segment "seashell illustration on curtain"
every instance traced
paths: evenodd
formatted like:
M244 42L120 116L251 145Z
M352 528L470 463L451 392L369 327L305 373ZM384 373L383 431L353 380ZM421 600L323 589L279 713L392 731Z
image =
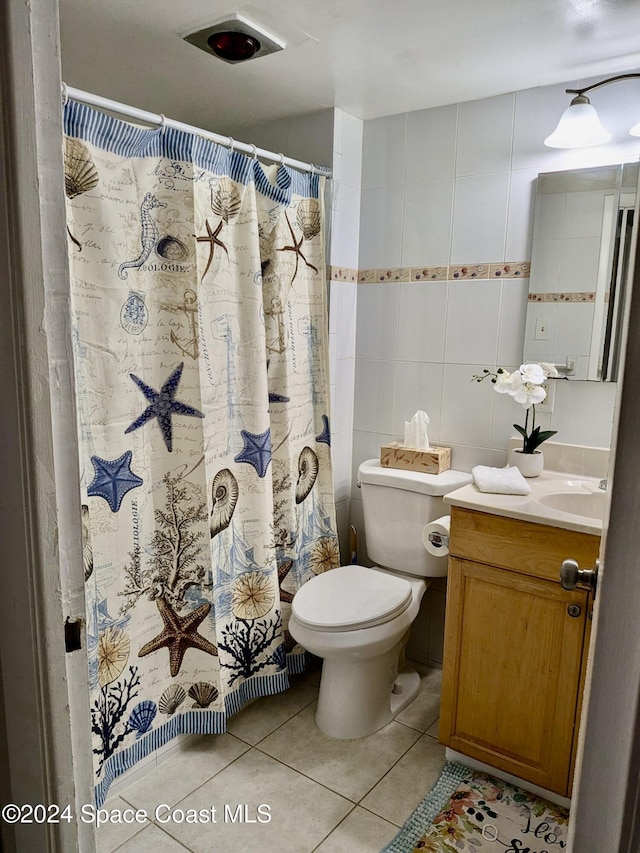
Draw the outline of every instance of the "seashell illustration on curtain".
M170 716L174 713L186 698L186 694L183 688L178 684L172 684L163 693L158 702L158 708L161 713Z
M73 199L95 188L99 182L99 175L88 148L79 140L65 137L64 143L64 159L65 193L68 199ZM67 224L67 232L78 252L82 251L82 244L71 232Z
M318 456L310 447L305 446L300 453L298 461L298 477L295 492L295 499L297 504L302 503L309 495L317 479L319 468Z
M77 250L69 253L75 372L81 464L82 539L90 645L90 713L97 805L102 804L114 779L179 734L217 734L249 699L286 690L290 675L304 670L306 656L287 632L291 600L302 582L335 562L337 548L329 440L326 293L322 223L323 178L267 166L186 134L165 138L69 100L65 105L65 176L69 233ZM117 511L91 485L91 459L118 460L125 455L142 482L127 490L123 469L104 463L104 486L120 496Z
M236 506L239 494L239 489L237 480L231 471L226 468L217 473L212 484L212 499L210 521L210 534L212 538L228 527Z

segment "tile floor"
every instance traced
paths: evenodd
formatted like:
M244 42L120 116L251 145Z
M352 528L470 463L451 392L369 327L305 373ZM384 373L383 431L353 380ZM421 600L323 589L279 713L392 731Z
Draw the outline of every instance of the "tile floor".
M109 798L105 807L114 809L137 808L152 814L160 803L184 811L191 808L208 812L216 805L216 823L156 822L139 825L105 824L98 832L98 853L207 853L218 850L231 853L259 850L263 853L378 853L392 837L435 782L445 762L444 747L436 742L442 672L414 664L422 676L421 694L389 725L369 737L349 741L328 738L316 728L314 718L319 679L319 670L295 678L289 691L255 701L229 721L227 734L192 738L188 746ZM269 806L270 822L241 823L223 819L224 805L247 805L246 816L256 820L260 803Z

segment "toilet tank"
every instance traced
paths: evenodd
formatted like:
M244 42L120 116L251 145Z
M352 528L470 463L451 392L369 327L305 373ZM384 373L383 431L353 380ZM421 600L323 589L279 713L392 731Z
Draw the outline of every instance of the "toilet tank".
M450 469L437 475L399 469L383 467L378 459L370 459L359 465L358 479L362 492L364 523L368 556L377 565L406 574L424 577L439 577L447 574L447 557L436 557L426 551L422 538L424 525L448 513L442 495L472 482L471 474Z

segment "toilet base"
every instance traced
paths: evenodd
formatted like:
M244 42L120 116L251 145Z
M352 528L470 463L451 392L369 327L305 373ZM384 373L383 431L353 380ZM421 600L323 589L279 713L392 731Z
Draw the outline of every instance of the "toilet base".
M330 658L324 659L316 717L316 723L319 729L330 737L345 739L365 737L386 725L416 697L420 689L420 675L405 668L400 674L397 670L398 658L404 643L399 643L386 653L370 659L360 659L353 662Z

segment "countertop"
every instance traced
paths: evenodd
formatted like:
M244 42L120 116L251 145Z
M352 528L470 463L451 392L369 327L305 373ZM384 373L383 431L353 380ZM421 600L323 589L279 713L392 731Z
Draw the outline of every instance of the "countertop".
M538 477L527 480L531 488L531 493L525 496L507 495L481 492L474 483L462 487L443 496L443 500L446 504L488 513L581 532L594 535L602 535L602 520L559 510L540 503L540 498L555 492L603 492L599 488L600 479L544 470Z

